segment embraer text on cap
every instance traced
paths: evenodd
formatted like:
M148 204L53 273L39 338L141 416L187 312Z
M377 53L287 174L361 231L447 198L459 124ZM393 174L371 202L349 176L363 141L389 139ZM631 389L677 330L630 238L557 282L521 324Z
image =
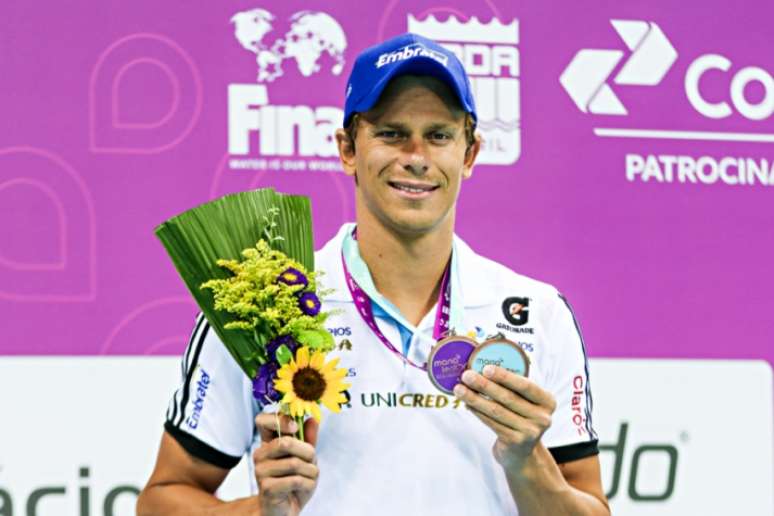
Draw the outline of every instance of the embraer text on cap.
M380 68L385 65L417 57L430 57L447 67L448 57L445 55L432 49L428 48L420 43L415 43L401 48L396 51L381 54L376 62L376 67Z

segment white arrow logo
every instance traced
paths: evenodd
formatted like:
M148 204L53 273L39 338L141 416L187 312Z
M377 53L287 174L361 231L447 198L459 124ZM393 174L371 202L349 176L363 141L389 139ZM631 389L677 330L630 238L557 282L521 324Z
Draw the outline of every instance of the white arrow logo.
M614 115L627 115L626 109L607 83L608 78L623 56L623 51L616 50L582 49L574 57L560 77L560 82L571 98L582 112L587 113ZM656 23L632 20L611 20L612 25L632 53L615 77L614 82L621 85L632 85L653 86L659 84L676 60L678 55L675 49Z

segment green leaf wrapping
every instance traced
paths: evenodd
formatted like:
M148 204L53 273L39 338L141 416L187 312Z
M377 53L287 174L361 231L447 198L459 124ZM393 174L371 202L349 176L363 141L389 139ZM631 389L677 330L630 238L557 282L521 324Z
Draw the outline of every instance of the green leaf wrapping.
M216 264L217 259L242 259L241 251L254 246L262 237L274 248L299 262L309 271L314 270L314 256L310 201L307 197L281 194L267 188L228 195L188 210L159 225L155 230L179 274L214 330L242 369L250 378L254 378L264 358L262 352L257 352L255 338L250 332L224 329L224 325L230 321L229 313L214 310L214 299L211 291L200 289L200 285L208 280L229 277L230 273ZM275 235L281 235L282 239L269 242L266 238L267 220L270 208L279 208L279 214L275 219L278 225L273 231Z

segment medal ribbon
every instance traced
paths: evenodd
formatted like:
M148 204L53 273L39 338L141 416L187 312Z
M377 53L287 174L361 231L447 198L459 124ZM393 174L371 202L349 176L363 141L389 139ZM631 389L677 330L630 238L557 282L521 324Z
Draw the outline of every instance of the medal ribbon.
M427 372L427 363L419 365L405 357L386 337L378 327L374 316L370 297L358 284L347 268L346 261L342 252L342 264L346 282L358 312L368 326L385 347L407 364ZM433 331L433 337L436 341L448 334L451 308L451 300L450 261L445 270L441 283Z

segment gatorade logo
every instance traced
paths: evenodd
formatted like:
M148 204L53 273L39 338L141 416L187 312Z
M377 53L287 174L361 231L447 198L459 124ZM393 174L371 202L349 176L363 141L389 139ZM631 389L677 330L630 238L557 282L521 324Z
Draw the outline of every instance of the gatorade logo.
M508 297L503 301L502 306L503 315L509 323L515 326L523 326L529 321L529 298L523 297Z

